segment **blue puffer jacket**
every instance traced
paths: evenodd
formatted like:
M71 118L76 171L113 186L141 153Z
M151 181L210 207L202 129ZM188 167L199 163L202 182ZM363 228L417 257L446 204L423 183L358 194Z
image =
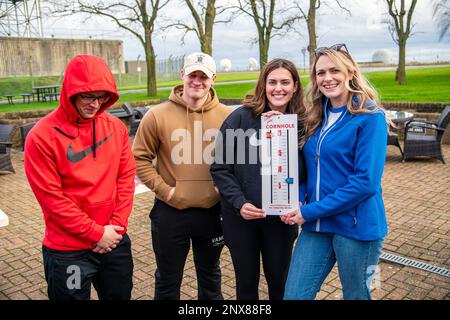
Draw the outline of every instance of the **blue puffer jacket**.
M307 141L303 150L306 163L308 179L305 185L300 186L300 198L306 198L306 204L302 205L301 212L306 221L301 228L312 231L336 233L356 240L376 240L385 236L387 232L387 226L382 194L381 181L385 162L387 138L387 125L384 112L372 107L372 102L366 106L373 109L374 113L366 113L355 115L350 114L344 106L340 117L333 125L325 130L321 129L327 122L329 100L324 98L324 119L321 126Z

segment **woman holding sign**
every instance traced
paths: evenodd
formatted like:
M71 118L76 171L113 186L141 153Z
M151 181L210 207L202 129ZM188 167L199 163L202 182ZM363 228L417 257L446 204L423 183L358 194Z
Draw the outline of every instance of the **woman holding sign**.
M305 110L300 79L294 63L283 59L275 59L266 65L262 71L257 83L254 95L246 98L242 106L228 116L221 127L216 146L215 161L211 166L211 174L220 192L221 198L222 222L225 243L230 250L236 277L237 299L257 300L260 274L260 257L261 255L269 293L269 299L279 300L283 298L284 288L291 257L293 245L298 233L298 227L284 224L277 216L267 216L261 208L262 202L262 174L259 150L261 125L261 117L277 114L297 114L299 119L303 119ZM303 158L299 150L299 177L304 175Z
M305 124L305 134L302 141L308 176L306 188L300 186L300 196L304 202L300 209L281 219L290 225L297 224L303 227L294 250L285 291L284 299L314 299L322 284L337 261L344 299L371 299L370 288L372 280L375 275L384 238L387 232L386 218L382 195L381 181L385 162L388 127L384 110L376 103L378 95L361 73L359 68L343 43L332 46L317 49L314 63L311 74L311 83L307 92L308 109Z

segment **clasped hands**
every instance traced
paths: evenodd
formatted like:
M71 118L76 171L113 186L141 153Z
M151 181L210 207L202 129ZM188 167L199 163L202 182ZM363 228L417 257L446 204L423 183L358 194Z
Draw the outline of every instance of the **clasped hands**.
M94 252L102 254L110 252L118 246L123 237L119 232L124 230L124 228L120 226L114 225L106 225L104 228L104 232L101 239L97 242L92 250Z
M263 209L258 208L252 204L247 202L242 206L240 210L240 214L244 220L251 220L265 218L266 215ZM297 210L284 215L280 216L281 221L287 224L291 225L298 224L300 227L305 221L301 213L300 209ZM301 202L299 202L299 208L302 206Z

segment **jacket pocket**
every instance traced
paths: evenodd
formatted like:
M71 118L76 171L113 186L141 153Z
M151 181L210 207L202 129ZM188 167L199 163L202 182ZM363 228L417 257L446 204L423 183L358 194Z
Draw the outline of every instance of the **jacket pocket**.
M98 224L104 226L108 224L111 218L113 212L115 208L115 201L113 199L109 200L87 204L82 208L88 215L88 216Z
M184 209L192 207L209 208L216 204L219 200L219 195L216 191L213 184L212 180L177 180L175 187L175 191L172 198L168 203L170 205L178 209Z

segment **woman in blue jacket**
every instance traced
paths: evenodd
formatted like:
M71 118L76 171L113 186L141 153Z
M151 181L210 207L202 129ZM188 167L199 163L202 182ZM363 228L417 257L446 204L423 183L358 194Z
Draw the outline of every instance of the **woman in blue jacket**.
M307 118L305 122L305 134L302 142L308 177L305 185L300 186L300 198L303 203L301 209L281 218L286 224L299 224L302 228L294 250L285 290L285 299L314 299L325 279L337 262L345 300L371 299L370 289L371 281L375 274L384 238L387 232L387 226L382 194L381 181L385 162L388 127L386 117L382 108L376 104L377 94L361 73L359 68L344 44L316 49L315 62L310 76L311 82L307 92Z
M274 59L265 66L261 72L255 90L255 94L246 98L243 106L232 112L224 122L220 130L223 138L217 140L215 152L215 161L211 166L211 174L217 187L220 191L222 224L225 242L231 254L236 278L236 294L238 300L255 300L259 298L260 262L261 256L270 300L283 300L285 284L292 254L293 245L298 233L298 225L286 225L276 216L267 216L262 209L262 194L261 161L259 153L259 142L261 127L261 117L277 114L297 114L300 121L303 119L305 110L301 82L295 65L286 59ZM300 150L298 150L299 180L304 180L304 161ZM299 121L300 131L303 125Z

